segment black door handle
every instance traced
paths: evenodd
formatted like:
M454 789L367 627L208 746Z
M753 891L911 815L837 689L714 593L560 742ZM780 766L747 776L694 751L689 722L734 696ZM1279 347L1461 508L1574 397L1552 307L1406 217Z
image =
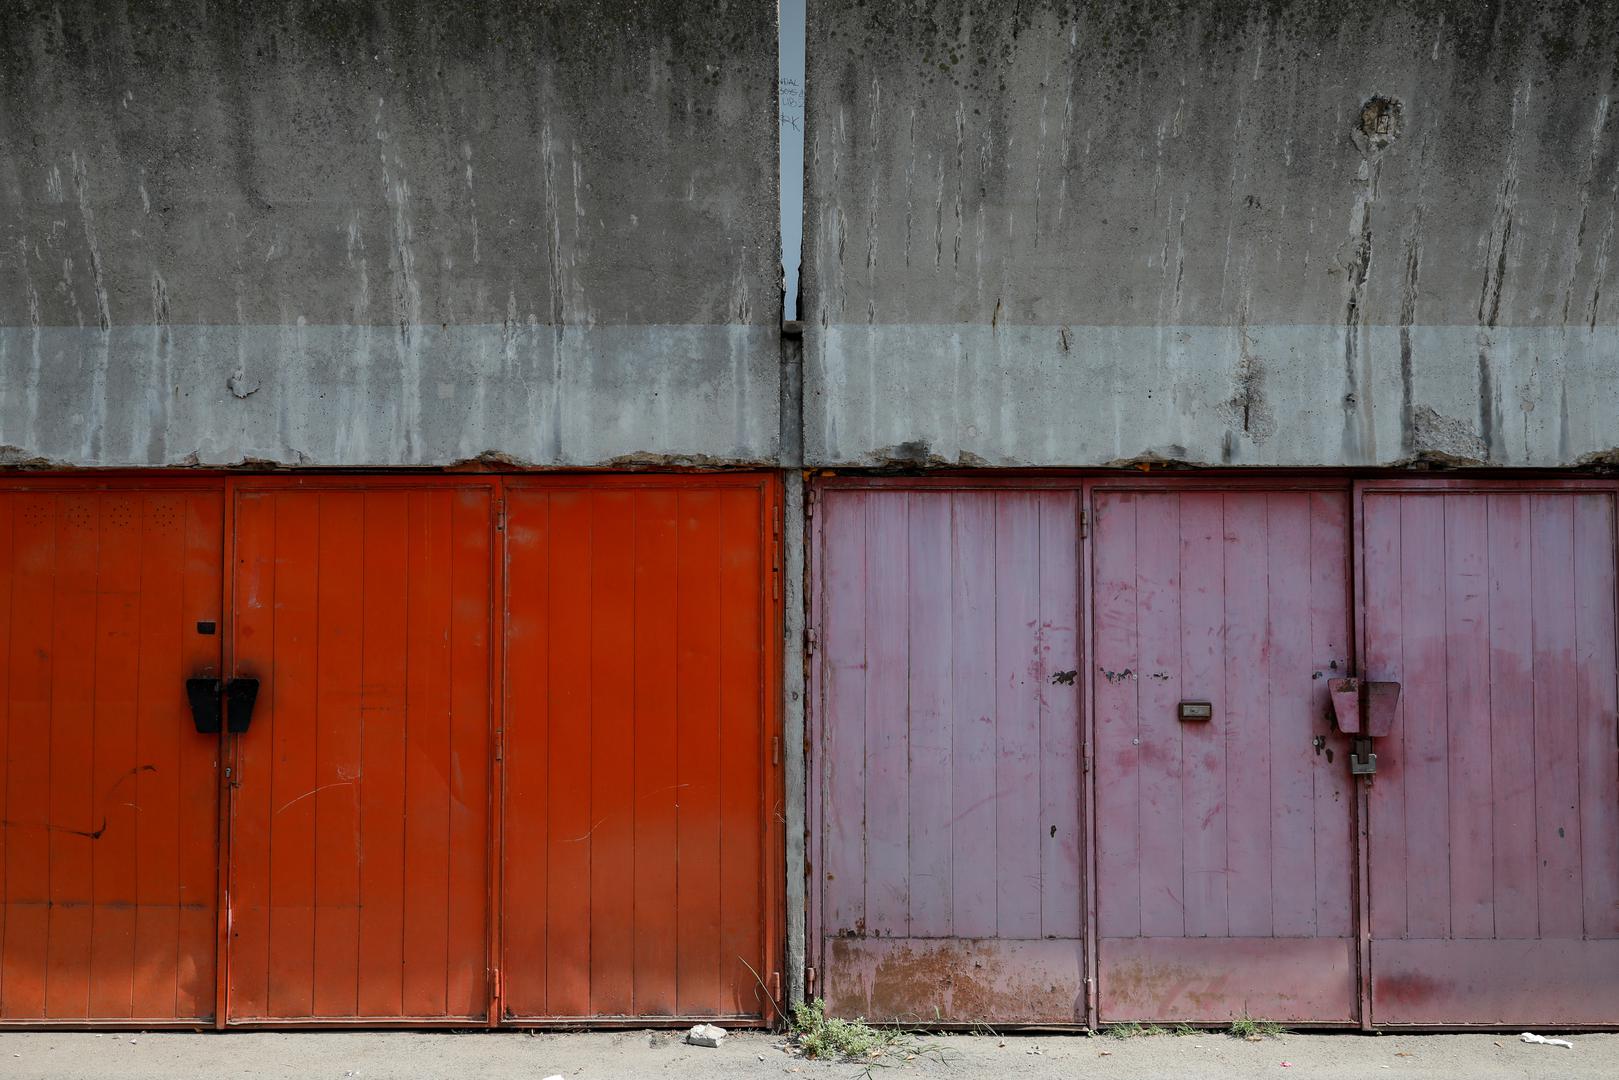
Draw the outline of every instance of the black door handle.
M246 733L250 725L253 709L259 686L259 679L249 677L232 679L226 690L228 723L227 730L232 734Z
M196 731L201 734L216 734L220 732L222 718L221 697L221 681L216 678L192 678L186 680L186 691Z

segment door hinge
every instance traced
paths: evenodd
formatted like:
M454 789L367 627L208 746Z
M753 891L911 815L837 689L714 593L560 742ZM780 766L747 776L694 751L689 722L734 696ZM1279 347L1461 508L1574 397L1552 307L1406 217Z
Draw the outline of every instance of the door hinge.
M816 627L806 627L806 639L807 651L814 652L818 646L818 633Z
M498 967L494 967L491 972L492 994L496 1001L500 1001L502 994L502 970Z
M1095 995L1095 986L1094 981L1090 976L1086 976L1084 980L1084 984L1086 1008L1087 1014L1093 1014L1096 1006Z
M779 971L772 971L770 977L771 993L772 1001L779 1004L782 1000L781 975Z
M772 736L772 765L780 765L780 736Z
M1082 540L1088 537L1088 527L1089 523L1087 510L1081 509L1078 516L1079 536Z
M816 968L808 965L805 969L805 992L807 998L813 999L816 994Z
M503 729L496 729L494 733L494 758L497 762L503 760Z
M496 531L504 531L506 523L506 505L503 498L496 501L495 511Z

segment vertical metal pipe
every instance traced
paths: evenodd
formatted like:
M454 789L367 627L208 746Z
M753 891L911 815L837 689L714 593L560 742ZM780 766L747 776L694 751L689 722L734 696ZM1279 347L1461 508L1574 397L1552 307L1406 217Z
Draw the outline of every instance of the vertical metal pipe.
M784 324L782 344L780 438L779 459L784 471L783 576L783 653L782 690L785 763L787 970L786 987L788 1004L804 1000L806 952L806 880L805 663L805 549L808 524L805 511L802 459L802 340L800 323Z
M806 776L805 767L804 538L805 534L803 474L794 469L785 474L784 583L784 640L782 685L784 712L786 830L787 998L789 1004L804 1000L806 952Z
M778 461L784 472L783 575L783 652L782 693L785 752L786 914L787 966L786 993L788 1006L805 999L806 911L805 634L805 543L808 524L804 510L802 382L802 326L798 304L803 212L806 0L778 0L779 182L781 247L784 291Z

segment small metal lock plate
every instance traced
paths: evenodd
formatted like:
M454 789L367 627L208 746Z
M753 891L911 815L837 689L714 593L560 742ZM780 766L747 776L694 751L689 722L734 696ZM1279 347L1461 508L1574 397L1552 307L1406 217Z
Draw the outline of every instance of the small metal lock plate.
M1371 749L1371 740L1367 738L1356 738L1350 757L1350 775L1369 776L1376 774L1377 764L1377 756Z

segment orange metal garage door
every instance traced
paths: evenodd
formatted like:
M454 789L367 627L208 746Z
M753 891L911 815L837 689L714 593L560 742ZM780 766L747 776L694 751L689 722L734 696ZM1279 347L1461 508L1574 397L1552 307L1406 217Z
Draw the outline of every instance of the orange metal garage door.
M23 479L0 490L0 1024L66 1020L131 1024L494 1023L498 1018L767 1017L780 955L780 780L776 693L779 528L775 480L761 477L327 477ZM201 699L227 731L198 733L186 680L207 679ZM220 706L257 681L251 713ZM501 762L501 704L511 711Z
M95 485L31 482L0 491L0 801L0 1022L100 1020L153 1023L208 1020L215 1011L215 982L219 735L196 733L187 710L186 679L219 676L221 496L218 486L107 490Z
M240 485L234 500L232 676L261 680L250 728L239 735L231 785L229 1021L348 1020L432 1021L477 1019L487 1015L491 644L495 481L321 480Z
M764 1017L771 1014L759 981L772 982L778 953L779 766L773 664L776 593L775 486L759 477L663 477L527 481L508 483L503 992L507 1018Z

